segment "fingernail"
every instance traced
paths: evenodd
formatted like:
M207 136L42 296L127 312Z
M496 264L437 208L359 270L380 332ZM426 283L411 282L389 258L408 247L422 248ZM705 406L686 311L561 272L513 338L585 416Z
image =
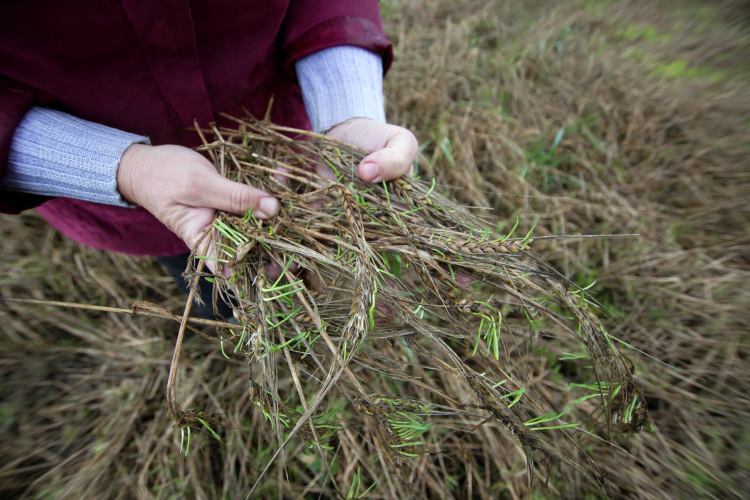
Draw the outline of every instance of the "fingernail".
M375 163L366 163L363 167L362 177L364 181L369 182L373 182L377 180L380 175L380 170L379 166Z
M275 215L279 208L279 203L275 198L271 197L264 197L260 200L258 208L266 217L271 217Z

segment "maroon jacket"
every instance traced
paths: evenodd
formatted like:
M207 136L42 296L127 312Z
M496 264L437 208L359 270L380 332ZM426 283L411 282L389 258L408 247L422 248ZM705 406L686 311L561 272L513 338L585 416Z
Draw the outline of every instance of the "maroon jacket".
M42 105L59 109L84 119L151 138L152 144L178 144L191 147L198 145L198 135L187 130L196 118L202 126L216 120L220 125L219 111L241 116L240 105L249 109L255 116L263 116L270 97L275 94L273 121L302 129L310 126L294 73L293 61L317 51L337 45L356 45L382 55L387 69L392 56L390 45L383 32L377 0L266 0L257 2L230 0L72 0L66 1L10 0L0 3L0 178L6 174L9 146L14 130L30 107ZM0 212L15 213L37 206L40 213L61 232L88 246L133 254L172 255L186 251L185 244L143 208L129 209L64 198L49 198L0 190Z

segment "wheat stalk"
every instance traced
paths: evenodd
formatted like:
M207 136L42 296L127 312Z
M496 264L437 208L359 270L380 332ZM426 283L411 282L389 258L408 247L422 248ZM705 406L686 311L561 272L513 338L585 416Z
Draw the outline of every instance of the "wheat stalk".
M597 306L588 293L560 275L530 250L534 240L531 230L523 238L495 232L493 222L479 217L439 193L434 183L405 178L370 186L359 179L356 167L366 152L313 133L276 126L266 121L232 118L238 128L200 130L204 146L223 176L264 190L281 200L279 214L268 222L257 221L249 210L244 217L221 213L208 236L229 276L214 275L215 295L229 302L243 330L221 331L249 361L251 371L250 392L253 401L272 423L280 445L277 456L296 434L317 445L320 454L335 432L325 432L323 402L344 399L365 419L374 418L382 450L398 465L406 467L419 455L430 452L431 418L477 419L482 423L495 422L527 452L530 481L534 467L533 453L543 457L536 464L565 463L603 487L602 479L592 460L575 461L557 452L545 432L557 432L572 440L572 430L587 433L593 427L579 417L587 411L545 408L524 385L517 351L507 344L516 336L532 337L542 322L568 341L580 345L591 364L590 393L574 403L598 399L586 420L598 413L600 426L611 431L637 432L649 427L648 411L630 365L595 314ZM408 347L415 360L451 376L474 397L464 402L432 380L420 380L410 375L411 368L380 359L376 343ZM351 368L352 364L406 381L440 401L371 393ZM295 392L280 394L277 364L283 359L293 377ZM201 275L191 262L185 274L189 279ZM297 276L289 270L292 261L301 269ZM283 167L285 182L274 175ZM329 169L333 176L320 175L321 168ZM306 400L304 392L316 394Z

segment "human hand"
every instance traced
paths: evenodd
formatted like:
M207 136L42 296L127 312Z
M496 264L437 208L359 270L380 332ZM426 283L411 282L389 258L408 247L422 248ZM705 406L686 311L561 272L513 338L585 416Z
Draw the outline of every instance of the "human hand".
M263 191L222 178L207 159L195 151L177 145L152 146L134 143L122 156L117 174L118 189L125 200L142 206L182 239L191 249L210 224L217 209L244 216L247 207L253 207L253 214L260 219L273 217L278 211L278 201ZM416 139L407 129L362 118L355 118L333 127L327 135L372 153L360 161L359 174L365 182L377 182L394 179L413 172L413 162L418 146ZM202 255L211 255L210 249L206 247L199 250ZM209 270L216 272L214 262L208 261Z
M331 128L325 136L354 146L371 153L361 160L358 168L360 176L363 181L372 183L395 179L413 173L413 162L418 150L418 143L413 133L405 128L364 118L353 118ZM336 176L331 168L318 166L317 173L335 182ZM267 270L268 279L274 280L278 277L280 270L273 264ZM286 179L282 173L287 171L282 167L277 167L281 173L276 176L282 182ZM297 272L300 266L293 262L288 269L293 272Z
M279 205L275 198L258 189L223 178L206 158L191 149L175 145L153 146L134 143L126 150L121 159L117 174L118 191L125 200L142 206L182 239L191 249L211 224L217 209L244 216L247 207L252 207L254 216L258 218L269 218L277 213ZM200 248L202 255L210 254L209 247ZM215 273L214 262L208 261L208 268Z
M418 143L413 133L406 129L395 125L387 124L364 118L354 118L333 127L327 132L326 136L354 146L371 153L362 160L359 165L359 174L363 181L373 183L394 179L413 173L413 163L418 150Z

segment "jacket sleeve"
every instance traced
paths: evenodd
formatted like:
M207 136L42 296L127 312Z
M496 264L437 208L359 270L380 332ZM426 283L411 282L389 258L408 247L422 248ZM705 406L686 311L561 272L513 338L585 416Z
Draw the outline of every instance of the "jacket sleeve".
M286 64L290 68L295 61L313 53L336 46L347 45L358 46L383 57L383 70L387 73L393 58L392 46L387 38L383 29L378 0L291 0L282 28L281 41Z
M54 104L54 100L45 94L30 87L0 75L0 179L6 176L10 146L14 132L26 113L34 106ZM17 214L24 210L35 207L46 201L49 197L11 191L0 190L0 213L6 213Z

